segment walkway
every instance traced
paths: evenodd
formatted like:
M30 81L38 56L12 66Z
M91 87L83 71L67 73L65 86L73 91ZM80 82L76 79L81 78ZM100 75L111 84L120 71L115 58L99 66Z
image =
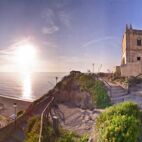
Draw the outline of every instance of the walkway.
M142 84L138 84L138 85L130 89L130 93L128 94L126 89L125 89L119 85L109 82L107 83L111 86L111 92L110 94L111 102L114 104L120 103L126 101L131 101L137 103L142 110ZM108 88L109 90L110 88L110 87Z

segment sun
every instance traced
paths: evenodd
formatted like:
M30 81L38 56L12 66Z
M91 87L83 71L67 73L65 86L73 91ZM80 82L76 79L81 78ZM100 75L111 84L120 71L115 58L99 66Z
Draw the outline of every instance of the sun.
M16 47L15 52L14 59L16 62L19 69L23 71L31 71L33 66L36 64L37 58L37 53L35 45L31 43L27 42L25 43L21 43Z

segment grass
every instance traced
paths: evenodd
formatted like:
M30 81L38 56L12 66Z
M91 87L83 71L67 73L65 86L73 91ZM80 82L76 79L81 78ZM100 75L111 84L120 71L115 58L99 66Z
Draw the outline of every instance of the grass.
M42 142L87 142L88 140L88 136L86 135L81 136L81 137L70 131L65 130L61 128L59 128L59 132L57 135L53 129L52 124L48 121L46 119L46 123L44 125L43 129ZM39 138L40 121L40 117L36 116L33 116L33 117L29 119L27 128L25 132L26 134L26 138L25 142L37 142Z

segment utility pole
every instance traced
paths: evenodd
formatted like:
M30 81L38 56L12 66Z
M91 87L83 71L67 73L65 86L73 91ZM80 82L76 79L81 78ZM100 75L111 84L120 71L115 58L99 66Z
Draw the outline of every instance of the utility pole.
M98 69L98 73L101 71L102 65L102 63Z
M94 73L94 64L95 66L94 62L92 65L93 69L92 68L92 73Z

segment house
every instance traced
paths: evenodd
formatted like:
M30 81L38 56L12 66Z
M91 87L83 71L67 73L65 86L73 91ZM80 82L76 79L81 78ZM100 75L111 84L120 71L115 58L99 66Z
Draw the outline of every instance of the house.
M131 24L129 28L127 24L126 26L126 30L123 36L122 43L122 57L120 69L121 73L121 76L128 77L132 76L136 76L140 74L142 74L142 30L133 29Z

